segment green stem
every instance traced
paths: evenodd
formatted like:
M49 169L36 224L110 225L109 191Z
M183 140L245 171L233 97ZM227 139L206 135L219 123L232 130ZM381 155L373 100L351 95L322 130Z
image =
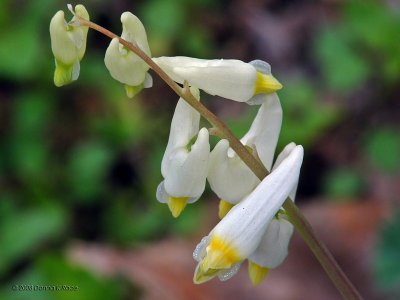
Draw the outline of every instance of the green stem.
M218 132L221 137L227 139L231 147L244 162L255 174L260 180L264 179L269 173L265 166L256 159L245 147L226 125L214 114L205 107L201 102L197 101L186 86L182 87L175 82L149 57L136 45L125 40L108 30L94 23L76 16L81 26L87 26L111 38L117 38L120 43L140 57L144 61L148 64L150 68L170 86L173 91L201 114ZM335 260L332 255L322 241L318 239L311 226L304 216L291 199L288 198L283 205L292 223L318 260L333 283L345 299L351 300L362 299L360 295Z

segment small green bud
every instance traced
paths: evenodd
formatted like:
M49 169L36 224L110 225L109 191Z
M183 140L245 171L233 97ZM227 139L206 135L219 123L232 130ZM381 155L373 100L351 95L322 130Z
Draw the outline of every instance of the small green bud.
M80 69L79 61L83 58L86 48L86 42L88 30L86 26L69 25L76 20L76 16L89 20L89 14L83 5L77 5L75 8L75 14L70 23L66 22L63 11L58 11L53 17L50 23L50 28L51 46L53 54L55 58L55 65L56 67L54 75L54 82L57 87L62 86L70 83L78 78Z

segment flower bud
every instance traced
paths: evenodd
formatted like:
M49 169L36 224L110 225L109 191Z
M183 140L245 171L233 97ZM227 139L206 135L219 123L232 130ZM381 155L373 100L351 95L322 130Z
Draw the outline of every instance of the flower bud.
M152 86L152 78L147 72L150 68L141 58L121 44L119 42L117 38L114 38L107 49L104 60L107 68L114 79L124 84L128 97L132 97L144 88L148 88ZM121 36L123 39L137 46L150 57L151 54L147 39L146 31L142 23L136 16L129 12L125 12L121 15L121 19L123 30Z
M63 11L58 11L53 17L50 23L50 32L52 52L55 58L55 65L56 67L54 75L54 84L59 87L70 83L78 78L80 70L80 61L83 57L86 49L86 42L88 30L88 27L68 24L65 20ZM89 20L89 14L83 5L76 5L75 10L75 14L71 22L72 23L77 19L76 16Z

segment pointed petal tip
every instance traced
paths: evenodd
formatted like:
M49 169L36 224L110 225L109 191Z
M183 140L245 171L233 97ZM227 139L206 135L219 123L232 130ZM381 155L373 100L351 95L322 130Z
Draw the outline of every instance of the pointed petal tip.
M202 267L202 263L200 262L197 266L194 273L193 282L196 284L201 284L206 282L212 279L216 276L218 275L219 270L215 269L210 269L204 270Z
M249 277L254 287L258 286L267 276L269 272L269 268L263 267L249 260L248 263L248 271Z
M189 197L169 197L168 200L168 208L170 209L171 213L174 218L178 218L186 206L188 202Z
M226 215L231 209L234 205L229 202L225 201L226 200L221 199L219 203L219 208L218 215L220 219L223 219Z
M256 80L254 93L255 95L259 94L266 93L268 94L273 93L283 88L283 85L272 75L266 74L260 73L262 72L257 72L257 78Z

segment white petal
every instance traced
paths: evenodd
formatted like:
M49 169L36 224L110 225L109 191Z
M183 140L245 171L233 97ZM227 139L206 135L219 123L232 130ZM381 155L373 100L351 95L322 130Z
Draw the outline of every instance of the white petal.
M170 153L174 153L177 149L182 149L186 147L193 137L197 134L199 130L200 114L188 104L181 97L177 104L171 123L171 127L167 146L163 158L161 167L161 171L164 178L168 176L169 171L168 171L170 163L172 158ZM190 90L195 97L195 98L199 100L199 90L191 86Z
M288 158L288 156L296 146L296 144L292 142L285 146L285 147L278 156L275 162L272 170L276 169L287 156ZM294 202L298 185L298 179L297 181L290 193L289 196Z
M77 51L76 46L70 35L67 30L67 25L65 20L63 11L58 11L52 18L50 23L50 27L51 45L53 54L58 61L66 65L73 65L77 59Z
M118 39L114 38L111 42L106 52L104 61L108 70L113 78L122 83L131 86L137 86L143 84L149 87L149 80L147 77L147 82L145 83L146 76L149 66L140 58L134 53L123 47L123 45L119 44ZM140 20L136 16L129 12L125 12L121 15L121 19L123 30L121 36L124 39L135 44L149 56L151 56L151 54L147 40L146 30Z
M193 257L195 261L200 262L204 257L206 253L206 248L208 245L210 241L210 237L208 236L204 236L206 237L203 237L199 244L196 247L193 253Z
M285 160L271 173L263 180L251 194L238 204L232 208L228 214L219 222L213 230L212 234L220 238L225 240L227 244L235 248L242 257L247 257L255 251L269 223L282 205L297 182L303 157L303 148L300 146L296 146Z
M189 84L197 87L212 95L216 95L240 102L245 102L251 98L254 94L255 83L257 74L256 68L250 64L237 60L208 60L185 57L160 57L153 59L173 80L182 83L186 80Z
M226 270L222 270L222 271L218 273L218 277L220 281L226 281L233 277L235 275L236 275L240 268L241 264L242 263L239 263L232 266L232 267Z
M259 157L264 165L269 170L271 170L272 163L282 123L282 110L279 98L276 93L271 94L266 94L260 95L264 98L264 102L261 106L248 132L241 140L244 144L255 148Z
M145 52L149 56L151 56L150 48L149 48L146 31L142 23L136 16L129 12L124 12L121 16L121 22L123 27L123 31L121 35L122 38L132 43L136 43L141 50Z
M152 76L148 73L146 73L145 79L143 85L144 88L151 88L153 85L153 80Z
M179 149L170 154L170 163L168 173L165 179L165 189L170 196L177 197L191 197L196 198L200 197L204 190L206 178L208 170L208 165L210 149L208 131L206 128L202 128L199 132L197 139L190 152L185 149ZM189 203L193 202L198 199L192 200Z
M121 51L119 42L117 38L114 38L107 49L104 60L105 64L111 75L114 79L124 84L132 86L137 86L141 84L145 81L146 74L149 68L146 63L137 56L137 55L130 51Z
M266 231L258 247L254 253L249 256L249 260L250 260L263 267L274 268L281 264L286 257L288 253L288 247L293 231L293 225L285 219L273 219L268 226Z
M246 196L255 188L260 181L241 159L235 154L232 156L228 156L229 142L223 138L214 148L210 155L210 165L207 178L213 191L217 194L219 198L231 203L235 204L242 200Z

